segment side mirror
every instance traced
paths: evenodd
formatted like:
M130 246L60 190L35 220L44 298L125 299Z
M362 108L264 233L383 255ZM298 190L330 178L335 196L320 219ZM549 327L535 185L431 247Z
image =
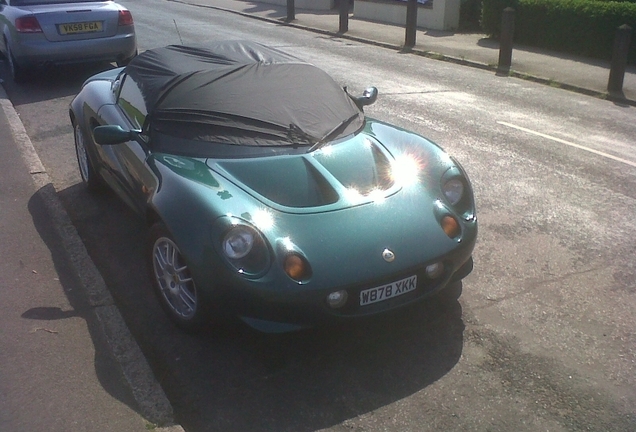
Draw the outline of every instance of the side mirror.
M370 87L365 89L361 96L357 97L352 97L357 106L361 109L366 106L373 104L376 100L378 95L378 91L376 87Z
M105 126L98 126L93 129L93 136L94 142L100 145L111 145L120 144L134 139L139 132L135 131L127 131L117 125L107 125Z
M371 104L375 103L376 100L378 95L378 89L375 87L369 87L362 93L363 106L371 105Z

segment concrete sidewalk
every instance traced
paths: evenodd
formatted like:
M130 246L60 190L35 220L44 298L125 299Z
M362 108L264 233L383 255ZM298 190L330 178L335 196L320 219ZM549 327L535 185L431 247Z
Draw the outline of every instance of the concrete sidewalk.
M630 64L625 75L622 93L608 94L607 87L609 78L610 64L606 61L575 56L528 47L514 46L510 77L526 79L630 105L636 105L636 66ZM286 23L287 7L255 1L235 0L169 0L203 7L232 12L255 18L366 43L373 44L398 51L403 49L405 38L405 31L404 27L356 19L355 12L350 15L348 30L345 34L339 33L339 11L335 10L324 12L312 11L295 8L295 20ZM466 34L418 29L416 36L416 46L410 51L414 54L488 70L496 73L499 54L499 45L497 41L488 38L483 34Z
M174 425L172 408L122 318L99 273L90 259L78 234L68 218L19 118L1 85L0 87L0 227L0 335L0 431L15 432L49 432L102 431L129 432L149 430L177 432L184 429Z

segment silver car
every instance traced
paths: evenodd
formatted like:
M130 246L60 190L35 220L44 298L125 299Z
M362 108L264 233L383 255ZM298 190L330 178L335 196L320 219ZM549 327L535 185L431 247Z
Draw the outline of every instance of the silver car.
M7 59L12 77L17 82L23 81L28 70L44 65L100 61L116 62L119 67L127 64L137 53L136 39L132 14L126 8L112 1L70 0L0 0L0 51Z

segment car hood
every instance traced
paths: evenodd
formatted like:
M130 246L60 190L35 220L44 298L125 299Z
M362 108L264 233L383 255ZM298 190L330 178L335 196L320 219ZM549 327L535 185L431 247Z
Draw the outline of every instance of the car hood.
M206 261L202 252L201 233L210 232L211 221L222 226L225 220L242 220L261 230L277 256L283 256L290 249L300 250L312 265L314 275L308 288L353 284L400 272L409 272L415 267L451 253L461 244L469 255L476 235L472 192L468 189L467 206L464 214L458 214L444 199L440 184L449 172L463 174L461 168L438 146L419 136L376 121L368 121L364 132L344 141L311 153L263 158L228 160L195 159L170 155L155 155L158 176L164 179L153 200L161 216L172 229L185 254L201 257L201 267ZM463 226L460 238L449 238L440 227L441 215L454 214ZM390 249L398 257L392 264L382 258L383 249ZM298 290L291 279L281 276L289 285L280 285L279 289ZM282 272L279 266L273 265L272 272Z
M368 121L367 126L363 132L310 153L263 158L251 158L224 160L209 159L207 163L212 170L223 176L268 207L289 213L319 213L338 210L383 200L395 194L407 185L429 181L432 173L439 179L441 172L433 173L431 169L441 164L429 162L438 160L443 152L435 145L429 142L424 146L408 146L410 134L373 121Z

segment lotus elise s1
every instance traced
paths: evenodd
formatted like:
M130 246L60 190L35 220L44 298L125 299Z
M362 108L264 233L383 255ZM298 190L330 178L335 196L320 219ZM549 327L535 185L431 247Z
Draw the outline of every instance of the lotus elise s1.
M282 51L248 41L219 41L200 47L177 45L148 50L133 58L127 66L101 73L88 79L69 107L81 177L91 191L108 186L149 224L148 265L152 283L163 309L178 326L187 331L231 314L257 328L284 331L386 312L420 301L456 284L473 270L472 254L478 231L472 187L461 165L438 146L422 136L365 116L363 108L376 100L378 90L372 86L358 96L352 95L322 70Z

